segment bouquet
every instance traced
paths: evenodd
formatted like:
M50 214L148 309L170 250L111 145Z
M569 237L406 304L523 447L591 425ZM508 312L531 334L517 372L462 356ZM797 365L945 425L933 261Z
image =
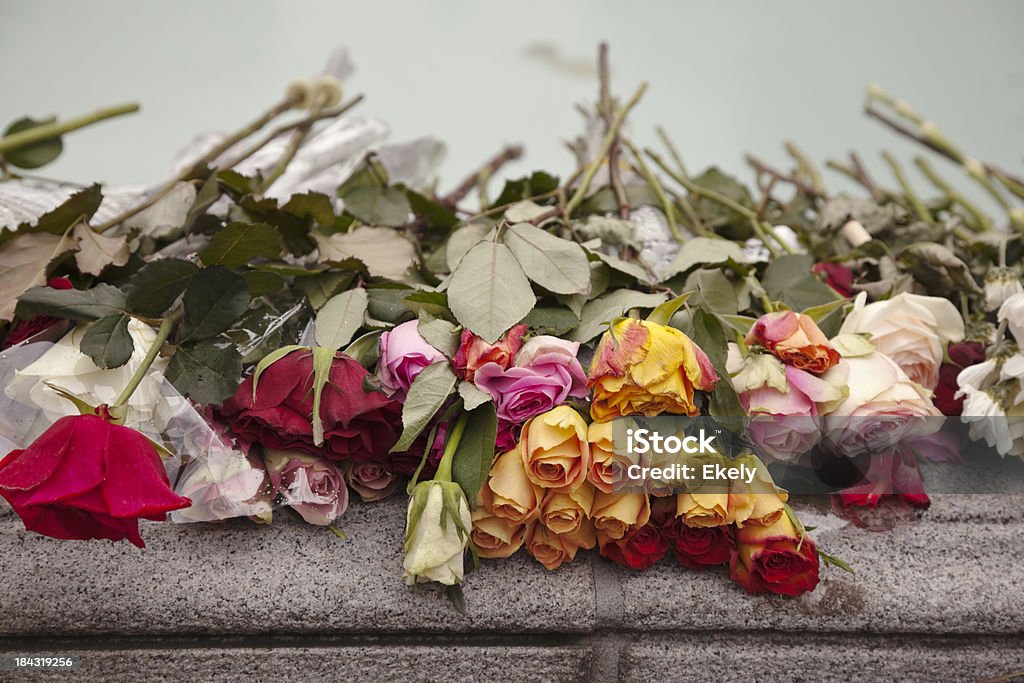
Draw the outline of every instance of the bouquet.
M18 121L0 139L6 218L0 237L0 317L3 321L0 493L32 531L60 539L124 539L143 547L139 521L213 522L242 516L265 524L284 511L339 534L347 506L408 496L403 575L407 584L441 583L458 604L467 567L525 552L551 571L589 549L634 571L671 557L693 570L721 567L748 592L798 595L816 588L821 563L850 568L818 548L789 502L798 494L831 495L835 513L850 517L888 506L928 507L922 471L963 461L969 450L1011 468L1023 451L1024 295L1019 269L1024 181L961 151L913 109L874 86L868 90L867 113L957 165L1004 213L993 217L919 158L914 161L938 195L920 198L894 156L884 155L897 185L881 185L857 155L827 165L858 183L865 197L830 194L819 170L793 143L786 143L795 167L781 171L752 156L756 191L715 167L693 175L660 129L663 152L638 147L624 125L647 87L621 102L609 94L606 48L601 47L601 98L585 112L588 134L571 143L577 169L563 178L541 171L508 182L492 199L488 179L523 150L505 148L448 194L438 194L429 176L443 148L431 139L385 146L383 123L348 116L361 97L342 102L343 65L291 84L280 102L235 133L208 138L186 152L171 180L143 191L93 186L77 189L18 175L54 159L70 130L133 109L125 106L68 122ZM669 462L665 448L633 453L625 443L643 428L686 444L698 426L714 436L693 459Z

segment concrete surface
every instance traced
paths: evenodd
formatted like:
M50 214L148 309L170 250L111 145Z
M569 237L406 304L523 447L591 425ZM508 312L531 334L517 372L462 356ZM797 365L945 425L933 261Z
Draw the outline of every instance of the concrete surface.
M149 547L142 551L126 544L58 542L26 533L15 516L0 516L0 681L63 678L70 680L179 680L183 671L190 680L494 680L811 680L987 680L1024 670L1024 516L1024 496L940 496L923 519L884 533L867 532L808 508L801 513L822 548L854 564L856 575L826 568L818 591L798 599L748 596L720 570L692 572L667 561L643 573L633 573L585 553L573 564L550 574L523 553L507 561L488 562L465 581L467 616L460 616L432 591L409 592L400 579L400 551L404 506L401 500L353 507L343 520L350 540L340 541L328 531L298 524L282 513L270 528L239 521L218 525L147 524L142 533ZM79 664L74 673L4 671L2 657L29 652L77 655Z

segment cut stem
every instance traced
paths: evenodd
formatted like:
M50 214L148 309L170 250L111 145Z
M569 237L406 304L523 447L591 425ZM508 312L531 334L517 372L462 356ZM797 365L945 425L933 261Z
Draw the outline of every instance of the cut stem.
M110 408L117 408L126 404L139 385L158 355L164 343L168 338L175 324L182 314L181 309L164 318L158 329L156 338L143 359L140 365L133 374L126 386L111 405Z
M69 132L109 119L136 112L140 107L136 102L104 108L88 114L61 122L48 123L26 130L8 135L0 139L0 154L57 137Z
M992 225L991 219L975 205L951 186L939 176L923 157L915 157L914 162L917 167L939 191L946 195L951 201L963 207L971 216L978 227L982 230L986 231L991 229Z
M911 210L918 219L929 223L933 221L932 215L910 185L906 177L900 164L890 152L884 151L881 156L889 166L898 183Z
M452 465L455 452L460 442L468 420L468 412L462 411L452 427L447 437L443 454L434 477L434 481L452 482Z

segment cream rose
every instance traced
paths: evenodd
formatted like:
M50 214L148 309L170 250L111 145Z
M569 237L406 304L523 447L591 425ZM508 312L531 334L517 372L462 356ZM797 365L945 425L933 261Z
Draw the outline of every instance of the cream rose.
M465 497L457 483L431 480L417 484L410 497L407 516L403 578L408 585L432 581L448 585L460 583L464 576L463 553L469 542L472 526L472 519Z
M930 390L937 386L939 369L948 343L961 341L965 335L964 321L952 302L942 298L902 293L889 300L866 304L866 292L857 296L853 310L843 323L840 334L868 333L875 347L898 364L910 379Z

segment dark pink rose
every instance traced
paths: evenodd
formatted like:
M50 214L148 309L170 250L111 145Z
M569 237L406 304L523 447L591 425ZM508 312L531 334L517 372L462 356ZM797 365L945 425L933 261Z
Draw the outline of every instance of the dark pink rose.
M398 400L403 400L412 382L424 368L436 362L445 361L445 356L426 341L418 332L418 322L414 320L401 324L390 330L383 333L380 338L380 356L378 368L378 376L385 391Z

